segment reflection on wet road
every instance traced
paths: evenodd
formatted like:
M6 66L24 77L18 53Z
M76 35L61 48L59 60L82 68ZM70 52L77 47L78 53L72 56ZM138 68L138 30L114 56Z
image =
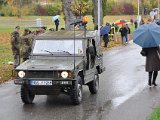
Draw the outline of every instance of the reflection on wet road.
M129 45L113 49L104 53L104 66L106 67L106 71L100 76L100 87L98 95L91 95L89 91L87 86L84 86L84 92L83 97L84 95L83 101L81 105L77 106L72 105L69 97L65 95L61 95L57 97L53 96L35 96L34 104L30 105L23 105L20 98L20 90L19 86L15 86L12 81L7 83L0 86L0 101L1 105L0 110L0 119L3 120L58 120L62 120L66 119L71 120L105 120L105 116L115 109L117 107L122 104L127 100L137 93L142 91L146 85L147 81L147 75L144 68L145 60L139 53L141 49L137 46L130 43Z

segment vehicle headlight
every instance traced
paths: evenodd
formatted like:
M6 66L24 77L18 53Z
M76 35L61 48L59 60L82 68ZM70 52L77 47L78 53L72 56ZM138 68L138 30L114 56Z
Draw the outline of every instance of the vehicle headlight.
M18 74L19 77L22 78L25 76L25 72L23 71L19 71Z
M62 78L67 78L68 76L68 72L64 71L61 73Z

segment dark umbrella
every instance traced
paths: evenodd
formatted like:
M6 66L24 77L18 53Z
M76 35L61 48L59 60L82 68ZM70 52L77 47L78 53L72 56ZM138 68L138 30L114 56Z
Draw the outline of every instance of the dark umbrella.
M100 35L102 36L109 33L110 31L110 26L104 26L100 31Z

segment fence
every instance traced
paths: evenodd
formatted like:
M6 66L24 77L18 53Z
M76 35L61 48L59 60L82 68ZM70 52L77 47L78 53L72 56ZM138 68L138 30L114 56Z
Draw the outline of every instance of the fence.
M31 20L0 20L0 27L3 28L13 28L18 25L22 27L40 27L47 26L48 23L49 25L48 21L43 20L39 18Z

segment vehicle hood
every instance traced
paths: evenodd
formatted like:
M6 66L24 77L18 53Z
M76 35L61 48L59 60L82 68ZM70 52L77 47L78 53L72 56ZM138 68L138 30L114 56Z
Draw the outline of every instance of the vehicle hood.
M69 58L63 59L57 58L59 59L31 59L26 61L17 67L16 70L73 70L74 68L74 58ZM76 57L75 60L75 66L77 66L83 62L83 58L81 57Z

